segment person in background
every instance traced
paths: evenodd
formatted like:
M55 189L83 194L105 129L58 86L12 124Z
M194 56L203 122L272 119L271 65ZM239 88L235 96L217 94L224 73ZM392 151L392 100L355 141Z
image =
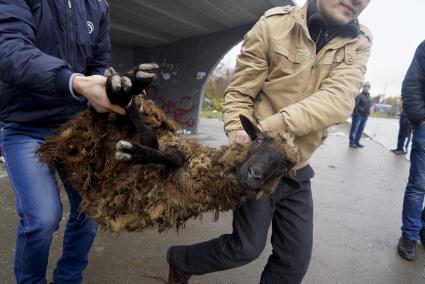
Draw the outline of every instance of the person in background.
M355 106L352 115L352 122L349 137L349 148L361 148L365 146L360 143L361 137L365 127L370 111L371 105L369 92L371 87L370 83L366 81L363 84L362 92L357 96L355 102Z
M417 48L412 61L409 67L402 84L402 90L403 108L409 121L413 125L412 146L410 157L410 169L408 181L404 195L402 215L401 237L400 237L397 248L399 255L403 258L410 261L416 259L416 247L419 238L424 248L425 246L425 212L424 207L425 185L425 40Z
M5 162L2 152L1 145L0 147L0 162L3 163Z
M52 236L59 226L63 210L59 191L55 176L56 171L64 186L70 205L70 211L63 240L63 252L53 272L53 280L55 284L82 282L83 272L88 263L88 253L96 234L97 225L93 220L82 214L78 210L81 199L77 192L68 181L65 169L58 165L53 169L40 162L36 151L46 138L54 133L54 128L71 118L76 113L86 108L88 102L97 112L106 112L113 111L121 114L125 113L124 109L111 104L106 94L106 77L102 76L109 64L111 49L109 34L109 8L107 2L103 0L90 1L12 0L0 0L0 141L8 172L10 183L16 197L16 208L20 218L17 230L14 269L17 283L46 284L46 272Z
M249 200L233 212L233 232L211 240L192 245L174 246L169 249L167 258L170 264L169 283L186 283L191 275L198 275L242 266L258 258L266 245L269 229L272 224L271 242L273 250L261 275L259 283L300 283L308 268L311 256L313 239L313 205L310 180L315 174L309 163L310 157L326 138L328 127L345 121L352 112L356 96L363 83L373 38L365 26L360 25L357 17L369 3L369 0L310 0L302 7L277 7L267 11L247 34L242 45L232 80L225 92L223 111L224 127L230 141L241 143L251 143L251 139L242 128L239 117L240 113L252 119L264 131L271 130L286 131L296 136L295 142L299 148L300 162L295 166L296 176L301 185L299 190L282 180L273 193L262 198ZM256 139L254 143L262 144L262 139Z
M411 139L412 127L403 108L402 109L400 113L399 124L398 138L397 143L397 147L395 148L390 151L397 155L402 155L407 154L408 150L408 147Z

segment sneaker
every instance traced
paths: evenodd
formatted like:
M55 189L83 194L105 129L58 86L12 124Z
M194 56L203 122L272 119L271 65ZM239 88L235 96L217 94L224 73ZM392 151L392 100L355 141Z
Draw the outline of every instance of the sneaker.
M355 144L350 143L349 146L349 148L357 148L357 145Z
M402 236L399 240L398 247L397 245L398 253L402 258L403 258L409 261L412 261L416 259L416 241L410 240L403 237Z
M354 144L359 148L363 148L365 146L362 144L358 143Z
M397 155L402 155L408 153L406 151L398 149L394 149L390 151Z
M5 160L3 156L0 156L0 161L1 163L5 163Z

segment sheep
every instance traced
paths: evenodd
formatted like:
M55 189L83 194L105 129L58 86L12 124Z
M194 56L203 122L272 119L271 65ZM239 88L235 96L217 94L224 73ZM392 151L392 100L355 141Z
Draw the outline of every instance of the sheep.
M161 232L171 229L180 230L188 219L201 217L204 212L213 211L216 220L221 212L235 209L249 198L259 198L263 195L273 192L281 177L293 187L300 187L295 179L293 168L298 159L298 152L292 135L279 131L270 131L262 132L246 117L240 115L241 123L253 142L246 144L232 143L216 149L196 143L177 134L176 128L169 118L150 100L133 100L134 109L140 108L143 102L142 115L143 127L151 129L155 135L152 141L157 139L157 146L149 143L142 144L143 140L126 119L118 115L110 114L99 126L98 115L90 110L83 111L58 129L57 134L46 140L39 150L40 160L49 165L62 164L67 168L70 181L80 194L82 199L80 210L97 221L106 230L117 232L124 231L141 231L147 229L155 229Z

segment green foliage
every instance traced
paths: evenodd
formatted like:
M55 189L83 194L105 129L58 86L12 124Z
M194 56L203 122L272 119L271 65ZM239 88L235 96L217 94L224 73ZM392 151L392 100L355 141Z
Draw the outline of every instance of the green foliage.
M223 92L214 86L214 85L211 79L207 82L207 86L205 91L203 105L202 109L207 111L211 111L215 110L221 112L222 110L222 105L224 100L224 96Z
M223 101L224 103L224 93L226 88L229 84L231 79L232 71L231 73L229 69L224 75L218 76L213 73L209 78L205 90L202 108L202 111L207 112L219 112L221 117Z

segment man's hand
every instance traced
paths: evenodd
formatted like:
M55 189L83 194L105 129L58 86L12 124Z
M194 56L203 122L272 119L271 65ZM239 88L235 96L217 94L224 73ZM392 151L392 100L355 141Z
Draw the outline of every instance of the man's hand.
M239 131L235 132L232 138L233 140L234 141L241 144L249 143L251 140L247 133L243 130L237 130Z
M106 84L107 78L103 76L98 75L88 76L89 77L81 76L75 76L72 83L72 87L78 94L83 96L87 98L91 105L97 112L102 113L109 112L111 111L125 116L125 111L122 107L115 105L111 104L107 96L106 91Z

